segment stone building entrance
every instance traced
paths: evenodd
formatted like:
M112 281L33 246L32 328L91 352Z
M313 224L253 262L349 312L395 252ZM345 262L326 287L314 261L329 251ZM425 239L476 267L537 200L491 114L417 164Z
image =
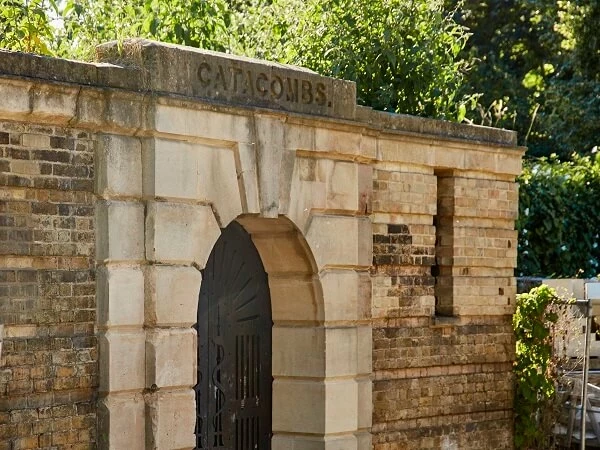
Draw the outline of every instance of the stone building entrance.
M281 450L512 449L514 344L511 323L515 293L517 185L522 153L512 132L384 113L356 105L356 85L295 67L136 39L99 46L94 64L5 52L0 55L0 250L0 320L6 332L0 364L0 449L177 450L199 448ZM250 266L256 293L235 278L243 260ZM241 250L228 257L235 241Z
M237 450L270 449L271 432L272 388L271 353L272 325L271 303L267 276L258 252L249 235L240 224L234 221L224 229L213 249L203 271L198 310L198 383L195 388L197 416L196 429L196 448Z

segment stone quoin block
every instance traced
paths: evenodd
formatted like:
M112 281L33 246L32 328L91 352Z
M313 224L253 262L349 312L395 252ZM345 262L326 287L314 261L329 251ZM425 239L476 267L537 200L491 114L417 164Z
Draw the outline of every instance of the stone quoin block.
M363 350L364 344L358 342L358 332L359 328L353 327L336 327L334 328L326 328L325 336L326 342L326 377L332 377L351 376L359 373L359 359L366 357L370 357L370 351L365 355L360 355L358 351Z
M322 437L275 435L272 440L271 446L272 450L354 450L361 449L358 445L356 436L352 434Z
M282 379L276 378L273 383L273 421L272 425L274 433L280 432L295 433L306 433L321 434L325 432L325 385L322 381L314 380L295 380L286 378ZM289 408L290 404L294 404L294 408Z
M280 321L308 321L323 320L323 307L320 301L319 288L314 284L319 282L309 275L304 275L293 274L289 275L268 276L271 299L272 319L276 324Z
M332 270L320 273L320 279L323 295L325 319L329 321L346 320L344 321L363 320L370 318L371 312L371 282L368 274L349 270Z
M196 384L196 332L191 328L172 328L168 329L148 329L146 339L146 359L145 363L146 383L147 388L155 387L192 386Z
M109 200L98 202L96 206L96 226L97 230L96 257L97 261L139 261L144 259L144 207L141 203Z
M172 326L180 327L191 326L197 321L198 298L201 282L201 274L196 268L185 266L173 266L154 265L147 267L145 272L146 278L146 300L145 321L147 325Z
M153 450L194 448L195 444L194 428L196 420L195 401L195 395L192 389L177 391L159 391L146 394L146 447Z
M175 264L180 263L195 263L203 268L213 247L220 234L219 226L209 206L161 202L149 202L146 212L146 257L152 261Z
M336 433L351 432L357 429L358 421L358 385L354 379L343 378L325 381L326 403L326 414L325 425L326 433Z
M371 265L372 253L371 224L369 218L330 216L314 216L306 237L318 267L331 266L367 266ZM344 240L338 238L345 235Z
M97 172L96 179L96 192L102 196L121 196L142 197L142 164L141 143L138 138L107 134L99 136L96 147Z
M373 448L372 439L372 435L371 433L367 431L362 431L364 432L356 433L357 445L357 450L372 450Z
M372 425L373 395L373 390L372 381L368 378L361 378L357 380L358 398L358 429L369 429Z
M98 340L99 352L99 391L104 392L114 392L132 390L142 390L145 384L145 335L143 330L110 330L100 335Z
M321 327L285 327L275 326L273 329L273 343L272 368L273 376L288 376L321 377L325 376L326 370L326 330Z
M144 275L140 267L107 266L109 267L99 267L96 273L97 279L97 291L96 296L98 304L98 325L103 327L120 326L142 326L144 322Z
M273 385L273 431L319 434L339 433L352 431L356 429L358 421L357 414L358 395L356 382L352 379L328 380L324 381L313 380L275 379ZM289 408L289 404L293 404L295 408Z
M230 223L236 217L242 213L242 206L236 166L234 149L229 148L215 147L163 139L154 139L144 143L144 195L164 198L187 199L210 202L213 206L223 227Z
M130 449L140 450L145 448L145 406L144 399L141 392L130 392L121 394L111 394L99 401L98 410L98 441L101 448L113 450Z

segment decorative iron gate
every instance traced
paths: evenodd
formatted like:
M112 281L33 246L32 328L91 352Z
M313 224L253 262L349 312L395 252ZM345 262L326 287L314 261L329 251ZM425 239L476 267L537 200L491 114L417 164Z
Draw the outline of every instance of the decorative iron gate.
M198 384L195 388L197 409L196 436L196 449L255 450L270 450L272 395L271 352L272 328L271 305L267 277L259 255L249 235L236 221L223 230L209 257L203 276L199 299L197 330L198 334Z

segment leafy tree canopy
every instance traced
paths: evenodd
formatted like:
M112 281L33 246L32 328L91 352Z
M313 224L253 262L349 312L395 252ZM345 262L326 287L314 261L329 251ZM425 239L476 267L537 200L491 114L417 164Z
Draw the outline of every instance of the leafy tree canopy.
M243 53L255 56L308 67L320 73L357 81L358 102L382 110L462 121L474 97L457 94L469 65L459 54L468 38L465 28L457 24L444 8L443 2L438 0L388 0L384 1L328 0L276 0L266 8L256 4L250 9L253 13L242 16L238 30Z
M475 59L474 69L467 79L466 92L483 92L477 113L469 116L473 122L518 130L520 143L529 147L528 156L549 156L554 153L567 160L572 153L587 154L597 145L600 134L600 90L598 86L600 63L600 40L597 36L597 25L600 21L600 0L590 0L586 2L574 2L563 0L468 0L457 16L457 21L469 28L472 35L463 57Z
M17 51L31 52L45 54L52 54L53 38L54 29L51 23L52 18L58 16L58 7L55 1L41 0L0 0L0 48Z
M517 275L568 277L592 277L600 273L600 232L597 225L600 221L600 211L597 206L597 200L600 195L600 155L582 156L574 155L571 161L561 162L556 157L533 160L526 163L522 174L519 178L520 190L519 218L517 224L519 232L519 246Z

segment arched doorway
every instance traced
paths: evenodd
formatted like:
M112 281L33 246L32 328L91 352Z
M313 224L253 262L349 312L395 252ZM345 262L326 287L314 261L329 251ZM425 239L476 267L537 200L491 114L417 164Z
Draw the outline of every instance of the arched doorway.
M269 450L271 443L272 380L271 361L272 329L271 303L267 275L257 250L250 236L239 223L233 222L223 230L210 255L204 270L199 299L197 330L198 334L198 383L195 388L197 413L196 434L196 448L204 449L250 450L254 449Z

